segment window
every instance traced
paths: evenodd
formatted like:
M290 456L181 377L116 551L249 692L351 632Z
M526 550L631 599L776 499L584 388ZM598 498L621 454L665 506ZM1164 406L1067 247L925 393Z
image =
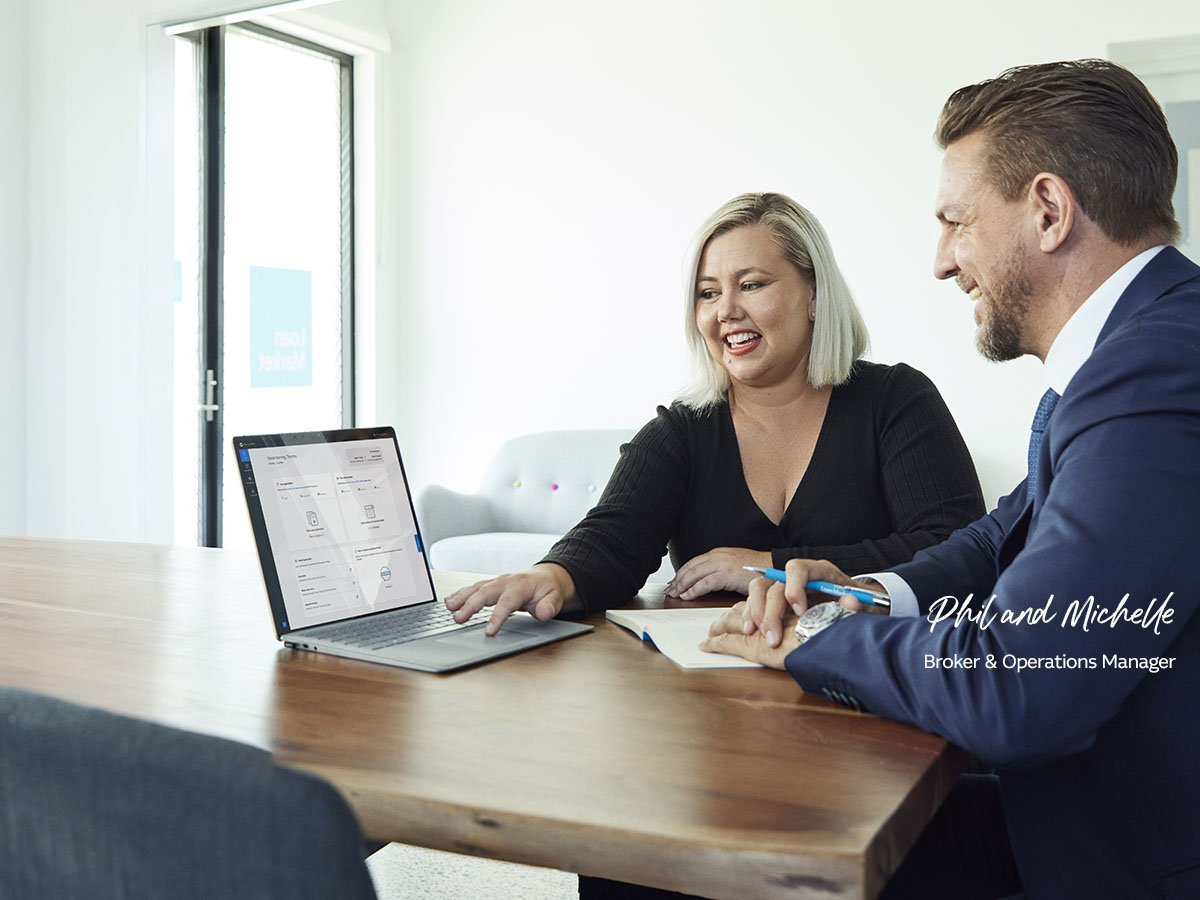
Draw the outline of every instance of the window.
M344 427L354 424L354 290L352 60L349 56L251 24L210 28L176 38L176 174L175 477L176 541L214 546L252 546L231 440L234 435Z
M1179 155L1178 179L1173 203L1181 231L1178 249L1193 260L1200 260L1200 34L1159 39L1109 44L1108 57L1128 68L1140 77L1162 106Z

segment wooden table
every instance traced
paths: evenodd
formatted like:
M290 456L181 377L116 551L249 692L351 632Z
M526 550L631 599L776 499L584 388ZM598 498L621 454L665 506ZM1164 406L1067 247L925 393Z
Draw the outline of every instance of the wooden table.
M962 770L962 754L938 738L803 694L787 674L766 670L682 670L626 631L595 618L596 632L450 675L433 675L284 649L276 642L256 560L250 553L114 543L0 537L0 683L267 748L282 762L318 773L345 793L370 837L626 880L714 897L761 898L874 897ZM464 575L437 578L443 592L464 583Z

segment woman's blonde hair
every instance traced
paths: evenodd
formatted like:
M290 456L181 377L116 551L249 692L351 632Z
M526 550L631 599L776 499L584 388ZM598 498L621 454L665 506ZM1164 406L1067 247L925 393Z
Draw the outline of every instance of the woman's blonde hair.
M698 269L704 251L710 241L737 228L761 223L769 226L782 254L814 285L816 309L807 377L813 387L842 384L849 376L853 363L866 352L869 340L866 326L836 261L826 233L817 219L809 211L785 195L776 193L748 193L735 197L721 206L697 229L684 260L685 332L691 360L692 382L678 399L686 405L698 409L724 401L731 383L727 371L712 359L697 326L695 316ZM803 306L797 308L797 314L808 314Z

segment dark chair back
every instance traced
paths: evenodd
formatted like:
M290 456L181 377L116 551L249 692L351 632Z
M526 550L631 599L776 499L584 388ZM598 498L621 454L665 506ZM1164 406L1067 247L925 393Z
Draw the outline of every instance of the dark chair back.
M340 794L324 780L275 764L267 752L239 743L149 723L0 686L0 898L107 900L271 900L375 900L375 892L363 859L363 835L355 817Z

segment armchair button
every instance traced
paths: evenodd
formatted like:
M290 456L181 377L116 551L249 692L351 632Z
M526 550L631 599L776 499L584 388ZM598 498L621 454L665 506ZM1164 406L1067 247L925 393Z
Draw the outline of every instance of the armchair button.
M551 485L551 489L552 491L556 491L559 489L559 485L556 483L552 483Z
M515 488L519 488L521 487L521 483L519 480L515 480L511 485Z
M594 493L597 489L595 484L589 484L588 487L588 491L592 493Z

